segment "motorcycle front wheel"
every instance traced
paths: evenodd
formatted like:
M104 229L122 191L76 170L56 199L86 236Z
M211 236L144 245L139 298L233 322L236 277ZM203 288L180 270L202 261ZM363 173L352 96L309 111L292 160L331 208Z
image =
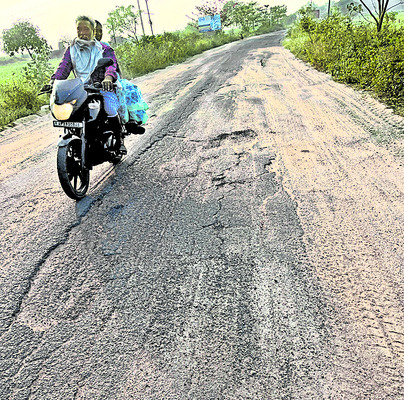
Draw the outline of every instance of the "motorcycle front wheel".
M58 147L57 160L57 170L60 183L65 193L72 199L79 200L83 198L88 190L90 173L88 169L83 169L81 165L81 142L78 140L70 140L65 147Z

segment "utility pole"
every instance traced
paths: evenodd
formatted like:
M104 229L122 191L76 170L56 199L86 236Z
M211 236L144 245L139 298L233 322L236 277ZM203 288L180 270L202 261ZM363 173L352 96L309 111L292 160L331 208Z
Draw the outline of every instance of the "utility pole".
M152 36L154 36L152 25L151 16L150 18L150 13L148 5L148 0L145 0L147 11L149 19L150 28L151 30Z
M331 0L328 0L328 17L330 17L330 12L331 4Z
M141 23L143 34L144 37L145 35L144 25L143 23L142 12L140 7L140 3L139 0L137 0L139 12L139 16L140 16Z

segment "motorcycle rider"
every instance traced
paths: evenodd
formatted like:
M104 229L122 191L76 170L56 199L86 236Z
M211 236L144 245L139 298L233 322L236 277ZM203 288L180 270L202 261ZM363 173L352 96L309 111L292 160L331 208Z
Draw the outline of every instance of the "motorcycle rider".
M101 41L103 34L102 24L97 20L94 20L96 24L95 33L95 39L101 42ZM105 42L104 42L104 43L108 44Z
M50 90L53 84L54 80L63 80L67 79L72 70L76 77L80 77L83 83L94 82L101 82L102 88L101 92L104 102L104 108L107 114L109 125L112 131L116 133L118 138L120 138L120 147L119 151L123 154L128 154L124 143L118 113L119 103L118 99L114 91L113 84L117 79L117 60L114 51L108 44L98 41L95 37L96 22L88 16L78 16L76 20L77 36L65 52L61 62L55 72L51 77L49 84L43 87L41 91L46 91ZM95 69L99 59L104 57L113 59L113 65L107 67L102 69Z
M141 122L136 121L131 119L128 120L125 125L128 132L129 133L133 134L137 134L137 135L145 133L145 129L142 125L141 127ZM103 36L103 27L101 23L97 20L95 20L96 25L95 32L95 39L102 43L103 43L109 46L110 45L106 42L101 41ZM122 75L120 69L119 64L117 64L117 72L120 78Z
M95 39L101 43L102 44L104 44L110 47L111 47L108 42L102 41L103 31L103 27L101 23L97 20L94 20L95 24ZM121 71L118 62L117 64L117 72L120 76L121 75Z

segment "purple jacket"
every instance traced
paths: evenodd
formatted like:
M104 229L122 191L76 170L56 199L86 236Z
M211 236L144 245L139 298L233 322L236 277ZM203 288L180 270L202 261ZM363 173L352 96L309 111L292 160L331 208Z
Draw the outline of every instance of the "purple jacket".
M101 43L103 50L103 57L109 58L113 59L114 64L106 68L95 71L92 76L94 82L101 82L104 80L105 76L109 75L113 77L113 81L117 81L117 60L113 49L108 45L102 42ZM56 71L50 79L63 80L67 79L70 73L73 69L73 66L70 53L70 46L65 52L63 58Z

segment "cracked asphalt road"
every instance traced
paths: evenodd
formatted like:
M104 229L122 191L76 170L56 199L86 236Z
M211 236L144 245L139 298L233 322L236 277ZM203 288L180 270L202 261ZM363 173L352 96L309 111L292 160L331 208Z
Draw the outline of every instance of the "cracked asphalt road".
M403 178L401 158L403 118L396 117L369 96L338 84L300 62L280 46L281 32L238 42L207 52L180 65L153 73L136 80L151 107L151 118L145 135L128 139L129 156L114 169L102 165L92 173L89 197L76 204L62 194L55 170L55 141L58 131L52 127L49 115L1 132L0 195L1 212L0 327L0 399L400 399L403 395L403 358L404 354L402 270ZM389 142L381 141L378 132L391 131Z

